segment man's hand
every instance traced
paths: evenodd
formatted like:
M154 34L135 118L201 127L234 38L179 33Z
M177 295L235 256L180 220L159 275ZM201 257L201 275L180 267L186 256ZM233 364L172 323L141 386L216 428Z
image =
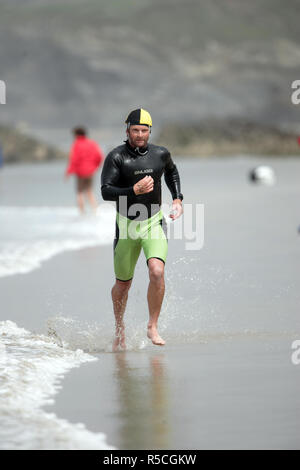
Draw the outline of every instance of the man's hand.
M183 212L182 201L179 199L174 199L172 205L172 210L170 214L170 218L174 221L175 220L181 216Z
M148 193L152 191L153 191L154 183L154 181L152 177L148 175L147 175L139 181L133 186L134 193L137 195Z

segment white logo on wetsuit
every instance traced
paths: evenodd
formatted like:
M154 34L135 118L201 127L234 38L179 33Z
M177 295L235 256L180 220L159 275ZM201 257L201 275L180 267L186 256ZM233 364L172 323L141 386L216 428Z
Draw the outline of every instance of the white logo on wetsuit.
M152 173L153 171L153 169L146 169L144 170L138 170L134 171L134 173L135 175L147 173Z

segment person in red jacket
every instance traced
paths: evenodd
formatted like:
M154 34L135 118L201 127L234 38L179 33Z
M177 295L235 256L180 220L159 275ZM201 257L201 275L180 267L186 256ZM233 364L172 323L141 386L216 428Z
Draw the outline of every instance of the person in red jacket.
M75 174L77 179L77 203L79 208L82 213L84 212L84 195L86 195L91 206L96 211L98 205L92 189L93 175L104 160L104 155L101 149L96 142L88 138L86 129L82 127L76 127L73 131L74 137L75 139L70 150L69 163L65 173L66 180L71 174Z

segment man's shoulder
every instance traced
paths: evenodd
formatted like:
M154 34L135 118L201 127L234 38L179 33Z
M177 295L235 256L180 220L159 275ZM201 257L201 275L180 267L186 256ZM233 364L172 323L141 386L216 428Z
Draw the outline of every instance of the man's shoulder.
M149 144L149 150L158 154L165 155L169 155L170 153L168 149L166 147L158 145L153 144Z
M123 154L125 150L125 144L122 144L118 146L109 151L107 158L117 158Z
M94 139L86 138L84 142L84 144L85 146L90 148L94 148L98 147L98 144Z
M92 139L87 139L87 143L88 141L89 143L94 145L98 145L98 142L96 140Z

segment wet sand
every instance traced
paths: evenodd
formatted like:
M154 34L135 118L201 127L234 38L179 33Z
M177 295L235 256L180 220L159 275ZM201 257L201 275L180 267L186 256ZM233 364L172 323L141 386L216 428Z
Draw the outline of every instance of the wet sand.
M205 206L205 244L201 251L187 251L183 240L170 240L166 274L166 295L160 321L163 337L168 341L164 348L153 346L146 337L147 312L146 293L148 278L143 254L139 259L126 315L128 329L129 351L115 354L110 352L114 324L110 296L110 290L114 281L111 246L104 246L61 254L42 264L41 268L26 274L2 278L0 283L1 319L9 319L28 330L47 333L48 318L59 317L78 319L78 323L71 327L54 322L59 334L72 348L85 347L99 359L95 362L83 364L80 368L71 370L64 378L54 404L46 409L74 423L83 422L90 431L106 433L108 444L121 449L265 449L300 449L300 366L291 364L292 342L299 338L299 237L298 232L300 191L298 181L300 165L297 161L272 161L280 182L273 188L253 187L246 182L246 171L258 161L226 161L194 162L182 167L182 179L190 183L185 192L187 202L203 202Z
M49 409L72 422L84 422L90 431L105 430L108 442L120 449L299 449L300 398L299 394L300 370L290 362L290 338L236 338L225 341L216 338L208 344L168 346L162 351L158 350L100 354L98 362L86 364L68 374L63 383L63 388L57 397L55 405Z
M71 370L62 381L62 387L55 399L55 404L44 409L73 423L83 422L89 431L105 432L108 444L123 449L300 449L300 413L300 367L291 363L291 345L296 336L282 332L207 333L197 339L182 338L182 342L171 334L172 326L164 332L168 344L163 348L152 345L145 337L146 345L143 349L116 353L107 351L112 338L113 324L109 293L113 276L111 265L111 250L107 247L98 247L60 255L45 263L41 269L25 275L3 278L1 284L1 296L10 314L10 319L31 330L47 332L47 319L58 312L60 304L65 317L77 317L83 319L85 325L97 317L100 324L103 319L105 326L104 349L94 354L99 361L83 364L80 368ZM107 275L101 278L100 286L97 280L100 259ZM133 297L142 286L145 279L137 281L132 292ZM21 289L27 293L21 298L12 294ZM146 327L147 314L145 310L140 312L144 317ZM141 259L141 271L146 271ZM84 283L87 276L90 282ZM99 315L94 311L99 308Z

